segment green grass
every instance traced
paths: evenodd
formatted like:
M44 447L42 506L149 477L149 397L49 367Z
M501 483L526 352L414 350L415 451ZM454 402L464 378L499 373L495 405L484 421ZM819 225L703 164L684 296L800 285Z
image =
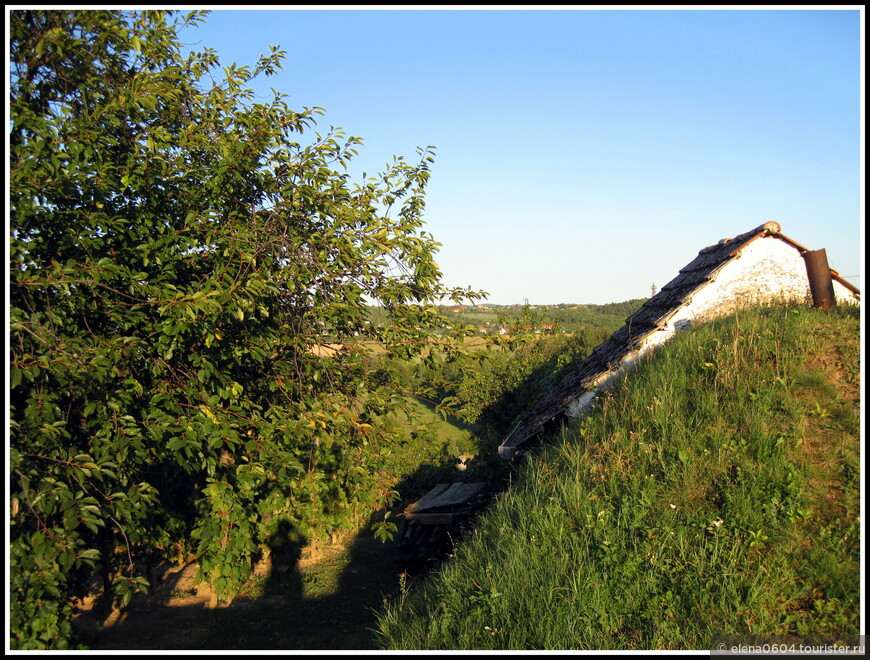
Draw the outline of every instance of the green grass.
M779 307L743 312L677 337L599 398L592 412L526 462L509 492L505 492L437 574L395 598L379 615L380 641L384 649L708 649L711 636L727 634L796 635L857 633L859 629L859 322L856 308L842 308L830 313L804 308Z

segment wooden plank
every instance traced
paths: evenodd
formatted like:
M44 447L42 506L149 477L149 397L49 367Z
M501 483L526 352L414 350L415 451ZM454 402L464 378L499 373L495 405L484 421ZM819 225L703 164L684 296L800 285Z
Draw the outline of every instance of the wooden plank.
M453 514L449 512L429 513L423 513L411 512L405 515L409 519L419 520L421 524L450 524L453 518Z
M442 493L449 488L450 484L438 484L423 496L422 498L411 504L406 509L406 513L422 510L428 507L428 503L434 500Z
M419 512L439 508L446 508L463 504L481 491L487 484L487 482L478 482L468 483L456 482L445 489L441 489L437 492L431 491L414 505L412 505L411 511Z

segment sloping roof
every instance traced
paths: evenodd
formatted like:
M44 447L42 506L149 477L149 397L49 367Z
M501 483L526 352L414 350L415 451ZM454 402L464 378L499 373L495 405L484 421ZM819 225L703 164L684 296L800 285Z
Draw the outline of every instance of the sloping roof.
M774 236L794 247L802 254L809 250L780 233L781 226L775 222L768 222L752 230L730 239L723 239L716 244L702 249L694 260L680 270L679 274L626 320L625 324L566 375L561 382L524 417L504 441L499 450L512 450L531 438L543 433L548 423L565 413L568 406L582 394L592 388L599 379L614 371L628 354L637 348L646 337L659 330L691 299L694 293L713 279L718 271L733 259L750 243L762 237ZM835 271L831 270L832 277L855 294L859 293L858 289L840 277Z

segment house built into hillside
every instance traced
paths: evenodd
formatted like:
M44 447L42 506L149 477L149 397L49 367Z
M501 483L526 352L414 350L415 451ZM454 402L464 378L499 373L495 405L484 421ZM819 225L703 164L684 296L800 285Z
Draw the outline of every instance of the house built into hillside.
M753 230L702 249L694 260L682 269L676 277L626 320L626 324L593 350L592 354L582 361L520 421L498 448L501 457L510 458L521 445L542 434L563 416L577 417L590 405L597 391L604 387L626 367L643 355L693 323L706 321L744 306L780 301L807 301L816 295L811 289L809 257L816 254L781 233L779 223L767 222ZM833 296L838 303L860 304L860 291L833 270L824 267L831 272L828 288L833 287Z

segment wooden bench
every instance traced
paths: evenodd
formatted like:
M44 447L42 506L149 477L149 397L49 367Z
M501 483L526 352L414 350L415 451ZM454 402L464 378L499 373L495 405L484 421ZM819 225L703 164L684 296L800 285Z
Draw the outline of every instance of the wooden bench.
M423 524L450 524L457 515L470 513L473 508L469 502L487 486L487 482L480 482L466 483L459 482L451 484L439 484L429 491L420 499L405 508L405 517L410 520L417 519Z
M406 520L400 543L401 560L405 571L413 572L431 565L449 552L455 539L461 534L461 525L485 505L485 500L480 496L488 486L488 482L476 482L468 483L459 482L451 484L439 484L429 491L422 497L405 508L404 515Z

